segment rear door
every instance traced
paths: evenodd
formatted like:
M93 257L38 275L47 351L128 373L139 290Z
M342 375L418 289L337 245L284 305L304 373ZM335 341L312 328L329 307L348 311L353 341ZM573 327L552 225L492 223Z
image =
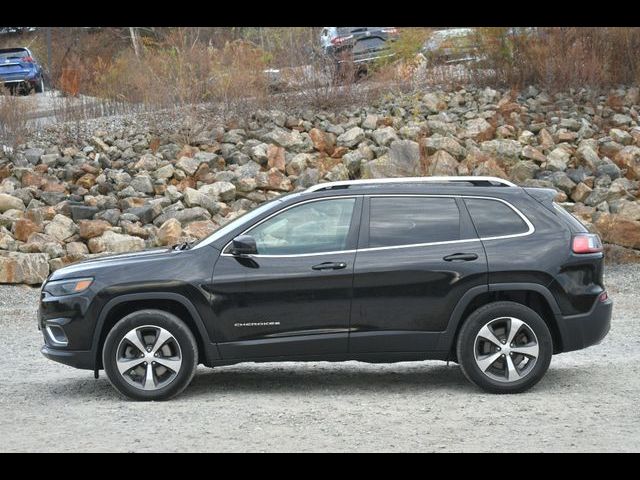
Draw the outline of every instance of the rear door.
M405 195L384 195L365 198L360 238L354 271L354 293L349 348L351 353L418 352L437 350L437 344L455 306L465 292L471 287L487 284L487 264L484 250L461 200L452 196Z

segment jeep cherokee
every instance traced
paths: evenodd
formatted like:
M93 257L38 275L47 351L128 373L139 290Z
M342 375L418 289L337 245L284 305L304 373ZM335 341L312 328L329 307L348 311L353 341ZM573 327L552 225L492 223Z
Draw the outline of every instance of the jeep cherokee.
M603 251L600 239L554 201L555 190L524 187L493 177L428 177L366 180L325 183L262 204L196 243L91 259L54 271L43 285L38 320L46 342L41 351L47 358L79 368L105 372L116 390L133 399L160 400L175 396L188 386L199 363L211 367L246 362L301 361L337 361L394 362L433 359L458 362L469 381L492 393L517 393L532 387L545 374L553 354L581 349L599 342L609 332L612 304L603 285Z

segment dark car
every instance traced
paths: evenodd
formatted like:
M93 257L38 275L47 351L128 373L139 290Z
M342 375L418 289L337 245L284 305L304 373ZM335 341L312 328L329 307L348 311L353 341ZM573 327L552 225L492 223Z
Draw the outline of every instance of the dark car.
M26 92L34 91L38 93L44 92L44 73L42 68L36 60L30 50L21 46L20 48L8 48L0 49L0 85L3 85L13 91L18 90Z
M399 33L395 27L324 27L321 32L320 40L324 53L338 65L337 70L342 73L350 69L355 72L366 71L367 65L374 61L387 57L391 57L395 55L390 46L390 42L397 40Z
M231 222L197 243L94 259L56 270L43 285L38 321L46 340L41 352L50 359L97 373L102 368L117 390L133 399L166 399L180 393L190 382L199 363L211 367L245 362L304 361L335 361L394 362L433 359L458 362L467 377L485 390L498 393L522 392L537 383L546 372L553 354L581 349L599 342L609 331L612 305L603 284L603 252L599 238L553 201L555 190L521 187L494 177L430 177L352 181L321 184L268 202Z
M431 64L455 63L473 61L479 59L481 54L481 48L478 41L478 33L472 28L457 28L453 29L446 29L434 31L425 42L422 48L423 55L428 59Z

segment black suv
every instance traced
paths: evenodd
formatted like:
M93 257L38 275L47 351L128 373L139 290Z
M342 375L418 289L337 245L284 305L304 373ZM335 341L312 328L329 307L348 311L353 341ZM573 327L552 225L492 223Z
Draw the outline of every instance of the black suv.
M181 392L190 382L199 363L211 367L242 362L303 361L341 361L390 362L434 359L458 362L468 379L491 393L523 392L540 380L548 368L552 354L584 348L600 341L609 331L612 306L603 285L603 254L600 239L554 202L554 190L521 187L494 177L428 177L326 183L270 201L234 220L198 243L94 259L56 270L43 286L38 322L46 340L41 352L48 358L97 373L102 367L117 390L131 398L149 400L167 399Z

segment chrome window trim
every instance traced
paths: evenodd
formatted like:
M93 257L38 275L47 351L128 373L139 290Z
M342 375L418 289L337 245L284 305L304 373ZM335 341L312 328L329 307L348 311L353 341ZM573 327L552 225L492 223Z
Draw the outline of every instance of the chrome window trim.
M403 197L462 198L460 199L471 198L496 201L501 202L509 207L524 221L528 228L527 232L499 236L485 237L436 242L378 247L370 247L358 249L322 252L302 254L293 254L271 255L262 254L250 255L251 258L278 258L301 257L338 254L406 248L412 248L439 245L464 243L514 238L531 235L535 232L535 228L526 216L517 208L509 202L499 198L475 195L445 194L363 194L359 195L343 195L316 198L296 203L274 213L247 229L238 235L243 235L253 228L257 226L278 214L296 206L315 201L326 200L340 198L349 198L366 197L370 198ZM230 240L222 250L221 256L233 257L233 255L228 253L224 253L233 240Z

